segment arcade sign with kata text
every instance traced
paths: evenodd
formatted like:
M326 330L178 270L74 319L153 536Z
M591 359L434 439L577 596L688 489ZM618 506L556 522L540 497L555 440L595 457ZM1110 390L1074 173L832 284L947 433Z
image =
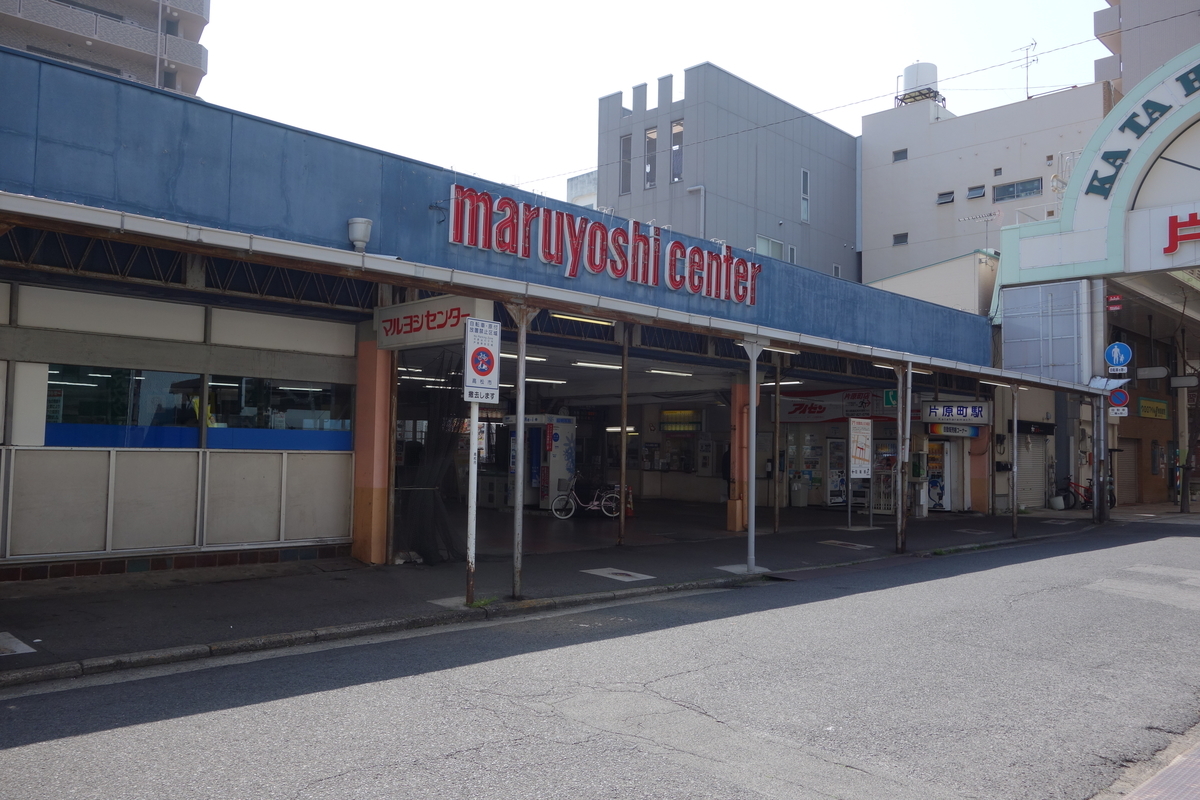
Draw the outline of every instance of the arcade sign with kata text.
M681 292L731 304L756 306L762 265L734 255L729 245L717 250L687 244L663 235L663 228L634 222L616 227L569 212L531 204L454 184L451 191L449 222L449 243L524 259L536 257L549 267L560 269L566 279L602 278L653 288L660 292Z

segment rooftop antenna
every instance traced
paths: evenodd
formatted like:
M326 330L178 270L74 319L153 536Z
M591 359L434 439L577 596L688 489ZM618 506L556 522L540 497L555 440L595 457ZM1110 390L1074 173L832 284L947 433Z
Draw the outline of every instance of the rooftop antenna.
M1027 99L1031 99L1031 95L1029 91L1029 72L1031 65L1038 62L1038 58L1032 56L1033 49L1034 51L1037 45L1036 40L1031 40L1031 44L1014 50L1013 52L1024 52L1023 63L1015 68L1023 68L1025 71L1025 87Z

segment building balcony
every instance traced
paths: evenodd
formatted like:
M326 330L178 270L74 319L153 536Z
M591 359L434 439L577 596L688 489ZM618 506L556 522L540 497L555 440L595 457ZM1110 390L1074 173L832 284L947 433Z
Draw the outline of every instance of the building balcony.
M1119 55L1121 50L1121 10L1119 4L1094 12L1094 36L1108 48L1111 53Z
M120 71L122 77L153 83L156 72L155 61L160 52L159 37L155 31L129 21L87 11L50 0L0 0L0 17L17 29L25 29L68 44L73 55L62 54L64 60L91 66L86 54L107 54L114 63L138 64L136 70L131 66ZM174 73L174 85L166 81L163 86L194 94L207 71L207 50L197 42L178 36L163 34L161 38L162 72ZM207 0L193 0L199 10L207 11ZM104 61L102 57L92 59L97 62ZM182 5L173 3L172 8Z

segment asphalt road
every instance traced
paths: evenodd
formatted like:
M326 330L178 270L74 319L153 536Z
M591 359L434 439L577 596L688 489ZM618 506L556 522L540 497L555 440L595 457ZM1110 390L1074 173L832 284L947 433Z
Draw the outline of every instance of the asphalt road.
M7 798L580 798L755 798L887 800L1090 798L1116 780L1126 764L1147 759L1200 721L1200 529L1156 522L996 550L808 573L760 587L667 596L647 601L174 666L13 690L0 694L0 796Z

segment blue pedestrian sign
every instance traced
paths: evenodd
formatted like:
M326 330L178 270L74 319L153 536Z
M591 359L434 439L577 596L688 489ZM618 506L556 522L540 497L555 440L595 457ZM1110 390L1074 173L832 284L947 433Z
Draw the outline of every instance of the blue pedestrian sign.
M1132 353L1131 348L1127 344L1120 342L1115 342L1106 347L1105 354L1105 359L1108 365L1112 367L1127 367L1132 358Z

